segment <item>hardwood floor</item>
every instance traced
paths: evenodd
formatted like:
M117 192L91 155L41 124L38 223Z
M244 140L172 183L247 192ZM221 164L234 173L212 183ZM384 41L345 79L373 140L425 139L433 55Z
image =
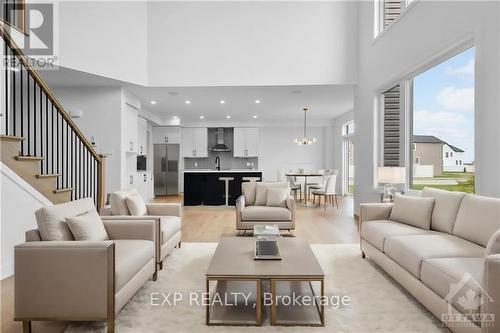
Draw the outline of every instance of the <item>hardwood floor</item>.
M339 197L340 209L329 207L325 213L323 208L308 207L298 204L296 214L296 229L292 232L296 237L300 237L312 244L323 243L358 243L358 225L353 215L353 202L352 198ZM235 208L199 206L183 208L183 219L182 242L217 242L221 236L233 236L237 234L235 228ZM14 297L14 278L10 277L0 281L1 295L1 320L0 333L23 332L21 323L13 321ZM48 332L53 333L64 332L66 325L61 322L33 322L33 332L40 333ZM157 198L154 202L182 202L182 196L168 196ZM251 232L246 234L251 237Z

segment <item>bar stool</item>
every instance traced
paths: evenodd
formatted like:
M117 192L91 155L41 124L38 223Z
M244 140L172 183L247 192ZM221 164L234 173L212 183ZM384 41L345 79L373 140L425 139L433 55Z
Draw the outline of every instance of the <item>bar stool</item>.
M234 179L234 177L219 177L219 180L225 182L225 205L226 207L230 205L228 205L229 193L229 181L233 181Z
M255 182L261 181L261 178L259 177L242 177L242 181Z

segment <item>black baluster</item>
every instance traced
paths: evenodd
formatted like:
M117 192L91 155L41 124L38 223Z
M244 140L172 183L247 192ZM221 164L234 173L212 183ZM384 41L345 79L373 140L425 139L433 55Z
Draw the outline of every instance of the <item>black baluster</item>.
M30 75L28 70L26 71L27 75L27 103L28 101L27 110L27 136L28 156L31 156L31 134L30 115L31 111L30 102L31 101L30 96Z
M34 156L37 156L37 111L36 104L37 100L36 97L36 93L37 87L36 82L33 78L33 105L34 111L33 115L34 119L33 126L34 133L33 137L34 149Z
M51 107L52 111L51 118L51 159L51 173L53 174L57 172L55 172L54 163L54 153L55 149L54 140L54 106L52 102L51 103Z
M12 83L13 97L12 102L13 112L12 117L13 115L13 134L15 137L17 132L16 129L16 103L17 105L16 96L16 72L14 69L12 72ZM14 56L13 54L12 52L12 56ZM17 70L17 66L15 69Z
M46 132L45 143L45 168L47 175L49 172L49 126L48 101L48 97L49 96L45 95L45 116L46 120L45 125L46 125L46 129L45 134Z
M66 122L66 187L70 188L69 181L69 161L70 163L69 156L69 124L70 123Z
M9 94L8 73L9 67L8 52L7 43L4 43L4 53L6 57L6 62L7 62L5 70L5 135L9 135L8 127L9 127L8 121L9 107L8 109L9 103L8 105L9 98Z
M20 86L21 92L20 90L21 95L20 98L20 113L21 133L21 137L25 136L24 135L24 97L23 72L23 65L20 65ZM21 155L23 155L24 151L24 142L21 142Z
M83 172L82 171L82 141L80 138L78 141L80 145L78 149L78 165L79 163L78 170L79 177L80 179L78 181L78 186L80 195L79 199L81 199L83 195L82 190L82 180L83 182L82 176Z
M42 89L40 85L39 87L39 93L40 91L39 101L40 119L39 124L40 148L40 156L44 157L43 152L43 96L44 94ZM41 163L43 169L43 160Z

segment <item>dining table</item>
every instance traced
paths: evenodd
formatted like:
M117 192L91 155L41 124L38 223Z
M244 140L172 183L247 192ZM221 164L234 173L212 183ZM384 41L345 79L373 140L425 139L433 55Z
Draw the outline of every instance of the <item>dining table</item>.
M304 200L306 207L308 203L308 192L307 183L308 177L322 177L323 175L322 173L316 172L289 172L285 174L285 176L290 177L304 177Z

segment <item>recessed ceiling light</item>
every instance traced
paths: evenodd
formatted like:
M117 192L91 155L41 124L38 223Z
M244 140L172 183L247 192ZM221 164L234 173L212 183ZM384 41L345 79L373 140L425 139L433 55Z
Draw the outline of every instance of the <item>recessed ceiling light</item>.
M255 120L258 116L257 115L253 115L253 117Z
M173 116L173 119L178 119L178 116Z
M204 116L202 115L201 114L200 119L204 119Z
M220 104L225 104L225 100L220 100Z
M150 103L154 105L157 103L155 100L152 100Z
M255 100L256 105L257 104L260 104L261 101L259 100Z
M228 115L227 114L226 119L230 119L231 117L232 116Z
M185 104L191 104L191 101L187 100L186 99Z

